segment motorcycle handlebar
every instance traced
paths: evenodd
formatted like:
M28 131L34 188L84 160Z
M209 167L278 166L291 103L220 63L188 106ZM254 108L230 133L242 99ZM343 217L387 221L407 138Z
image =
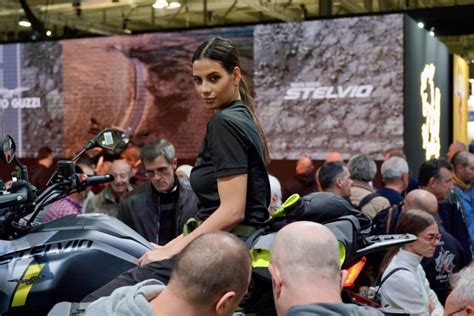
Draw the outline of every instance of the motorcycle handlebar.
M21 193L14 193L16 194L11 194L1 195L0 198L0 208L2 208L14 206L28 202L26 197L25 194Z
M106 174L104 175L90 176L86 176L84 179L81 175L81 184L84 186L91 186L98 185L104 183L112 182L114 180L114 176L110 174Z
M10 190L11 194L0 195L0 208L4 208L8 207L21 205L32 201L33 197L32 190L28 182L20 180L13 183Z

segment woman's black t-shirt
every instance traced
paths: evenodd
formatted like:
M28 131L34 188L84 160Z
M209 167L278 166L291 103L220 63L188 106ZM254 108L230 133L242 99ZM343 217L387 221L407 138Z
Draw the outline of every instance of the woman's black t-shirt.
M241 101L237 100L215 114L208 122L206 135L195 165L192 170L190 179L192 188L200 201L200 209L197 214L197 218L203 220L210 216L220 206L220 201L217 186L217 178L241 174L248 175L245 217L242 223L257 226L265 221L268 217L268 207L270 200L270 189L267 171L265 166L263 145L255 123L248 109Z

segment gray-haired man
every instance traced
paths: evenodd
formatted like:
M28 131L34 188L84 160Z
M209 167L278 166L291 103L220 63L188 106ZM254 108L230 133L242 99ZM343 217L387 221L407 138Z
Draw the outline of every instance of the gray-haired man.
M173 145L164 139L145 145L141 151L140 157L144 165L148 181L125 196L120 203L118 218L138 232L147 240L163 245L182 233L182 228L187 219L194 215L197 211L198 201L188 182L178 179L175 175L177 164L177 159Z

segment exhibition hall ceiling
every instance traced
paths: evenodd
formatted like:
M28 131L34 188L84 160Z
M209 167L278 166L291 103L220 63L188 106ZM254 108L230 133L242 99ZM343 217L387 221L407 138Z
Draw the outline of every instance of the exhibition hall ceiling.
M467 59L474 62L474 0L341 0L337 1L325 0L0 0L0 42L9 42L81 37L88 36L131 34L164 30L173 30L230 25L234 25L311 20L330 17L391 12L406 12L416 20L424 22L426 30L431 30L447 44L451 52L462 54ZM31 27L20 26L21 20L30 20Z

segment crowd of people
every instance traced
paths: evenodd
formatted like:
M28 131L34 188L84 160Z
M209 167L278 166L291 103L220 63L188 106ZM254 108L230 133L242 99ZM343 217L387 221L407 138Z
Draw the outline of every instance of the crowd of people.
M339 152L328 153L323 164L317 169L308 155L302 156L297 162L295 175L281 184L278 179L267 172L269 157L265 136L253 108L253 102L240 70L238 52L230 40L215 38L201 44L192 57L192 76L196 90L208 109L214 112L208 123L205 138L194 167L184 166L179 171L174 146L167 140L163 139L147 144L139 150L135 147L108 163L106 172L114 175L114 181L94 195L88 191L77 193L50 205L43 216L46 222L63 216L85 212L102 212L118 218L157 246L139 259L139 266L121 275L84 299L91 302L85 314L136 315L231 315L245 293L250 280L251 260L243 243L257 229L263 227L273 212L292 194L306 196L318 191L344 199L355 210L373 220L379 233L409 233L417 236L417 241L390 249L382 258L374 258L366 272L366 283L359 284L361 291L378 284L381 304L417 315L464 315L474 311L474 277L472 259L474 244L474 167L474 156L458 143L451 145L447 159L433 159L423 162L415 178L401 150L388 150L380 169L383 185L378 188L373 187L378 165L366 154L353 155L345 164ZM348 271L340 269L338 243L334 234L321 224L301 221L287 225L278 232L272 247L272 257L269 269L273 286L273 295L278 315L324 315L328 314L381 315L377 309L342 303L340 292ZM77 166L85 173L104 172L103 168L82 162Z

